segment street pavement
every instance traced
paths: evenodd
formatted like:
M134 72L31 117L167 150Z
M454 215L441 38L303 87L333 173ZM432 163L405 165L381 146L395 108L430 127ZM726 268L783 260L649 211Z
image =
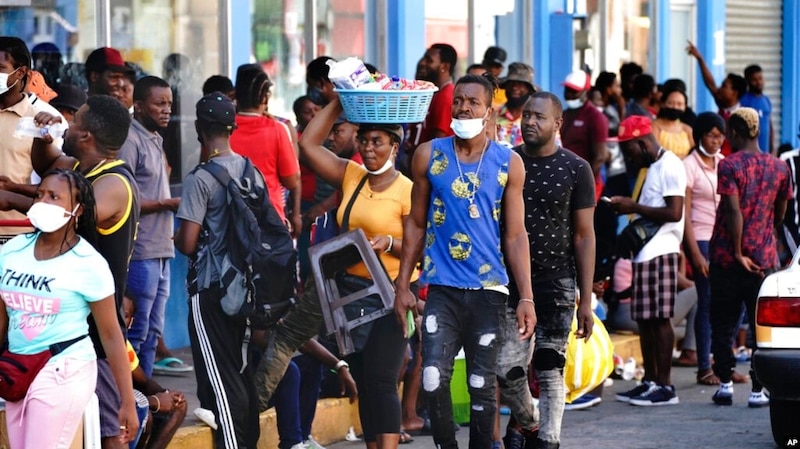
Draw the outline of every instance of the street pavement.
M615 380L613 385L604 389L601 404L585 410L565 411L561 440L561 448L668 449L706 448L711 449L745 448L750 449L775 449L771 434L768 408L752 409L747 407L750 384L735 385L734 404L729 407L715 406L710 399L717 387L696 385L696 368L673 367L672 376L680 401L678 405L655 407L638 407L615 401L613 394L633 388L634 381ZM191 412L198 405L194 372L180 376L156 375L154 379L170 390L181 390L186 393L189 411L184 426L199 423ZM415 436L412 443L400 446L401 449L433 449L434 445L431 436ZM364 449L364 441L344 441L327 446L329 449ZM459 447L468 448L468 426L464 426L457 434ZM187 348L177 351L175 355L187 361L191 361L191 355ZM737 365L737 372L746 373L750 363ZM508 417L503 417L504 425Z
M634 381L615 380L613 386L604 389L601 404L585 410L565 411L561 440L561 449L580 448L648 449L729 448L770 449L775 448L770 431L768 408L752 409L747 407L750 384L735 385L734 406L726 407L716 406L710 401L716 387L697 385L695 381L696 368L676 368L672 370L673 382L677 390L680 401L678 405L655 407L639 407L615 401L614 394L634 387ZM401 449L433 449L434 445L431 436L415 436L412 443L400 446ZM363 442L344 441L326 447L330 449L361 449L365 447ZM468 448L469 426L464 426L456 433L460 448ZM750 366L740 364L736 370L744 374Z

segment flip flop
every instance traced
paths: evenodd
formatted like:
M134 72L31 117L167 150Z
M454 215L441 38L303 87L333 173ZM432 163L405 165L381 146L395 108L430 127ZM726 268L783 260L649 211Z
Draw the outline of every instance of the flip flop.
M185 364L181 359L174 357L167 357L154 363L153 368L153 372L159 374L171 375L187 373L193 371L193 366Z

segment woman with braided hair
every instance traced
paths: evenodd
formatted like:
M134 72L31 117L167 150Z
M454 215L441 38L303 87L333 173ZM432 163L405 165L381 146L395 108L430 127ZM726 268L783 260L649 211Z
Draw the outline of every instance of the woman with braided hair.
M9 441L12 448L66 448L70 445L95 386L97 378L96 352L88 335L87 316L93 315L122 400L119 416L120 442L127 443L136 435L139 426L133 398L131 378L124 341L117 319L114 295L114 281L107 262L92 245L96 239L95 202L91 184L80 173L70 170L55 170L46 175L37 189L33 204L27 214L36 231L15 237L0 249L0 294L4 307L0 307L0 336L8 339L8 348L2 356L33 355L49 350L52 354L32 381L22 399L6 399L6 418ZM48 422L47 431L40 429L43 422Z

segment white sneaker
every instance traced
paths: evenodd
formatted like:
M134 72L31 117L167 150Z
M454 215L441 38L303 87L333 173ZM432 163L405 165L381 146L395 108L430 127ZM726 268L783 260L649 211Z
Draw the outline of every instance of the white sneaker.
M196 418L206 424L214 430L219 429L216 422L214 413L210 410L198 407L193 412Z
M759 408L764 407L769 405L769 398L763 390L758 392L751 392L748 401L748 407L753 408Z
M327 449L323 446L310 435L309 435L307 440L303 442L306 446L309 449Z
M290 449L308 449L308 447L303 441L292 446L291 447Z

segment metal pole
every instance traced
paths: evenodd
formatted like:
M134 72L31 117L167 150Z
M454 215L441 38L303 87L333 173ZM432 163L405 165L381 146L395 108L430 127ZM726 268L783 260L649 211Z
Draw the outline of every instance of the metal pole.
M110 47L111 43L110 22L111 22L110 9L110 0L96 0L95 3L97 20L96 22L97 44L101 47Z
M523 41L523 60L533 65L533 38L533 8L530 1L522 1L522 19ZM517 5L519 5L518 1Z
M219 47L219 60L221 73L227 73L231 78L235 77L232 71L231 50L231 25L230 21L231 17L230 4L231 0L220 0L219 5L219 10L218 25L220 30L218 43Z
M304 38L305 44L305 60L306 64L313 60L317 57L317 9L316 0L305 0L304 6L305 10Z
M476 49L475 22L475 0L468 0L468 50L467 61L471 64L474 60Z
M600 31L599 48L599 71L601 72L606 71L607 63L607 52L608 30L608 10L607 12L608 4L608 0L599 0L598 5L600 25L599 27Z

